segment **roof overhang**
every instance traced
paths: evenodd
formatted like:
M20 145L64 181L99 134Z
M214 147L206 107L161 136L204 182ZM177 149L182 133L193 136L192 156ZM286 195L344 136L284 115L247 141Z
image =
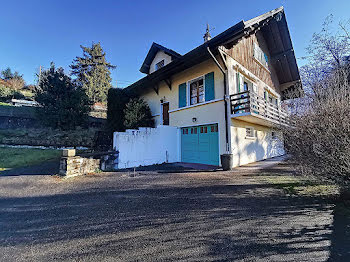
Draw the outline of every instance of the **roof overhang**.
M154 58L159 51L162 51L172 57L173 60L177 58L181 57L181 55L174 51L156 43L153 43L140 69L140 72L147 74L149 73L150 67L151 64Z
M218 55L218 46L223 46L226 48L230 48L242 38L247 36L259 30L261 31L267 43L269 50L273 66L276 71L281 87L282 91L292 90L300 81L300 76L291 40L283 7L281 7L247 21L241 21L235 25L220 34L184 55L178 57L170 63L162 68L150 74L126 88L138 91L147 87L155 87L161 81L170 79L172 75L176 74L204 61L210 59L211 57L207 50L208 46L213 54ZM151 48L147 56L145 61L152 56L154 51L151 52L153 45L159 45L154 43ZM143 65L144 68L147 69L147 65Z
M232 42L233 39L239 40L244 34L244 22L242 21L235 25L213 38L182 56L176 59L167 65L150 74L139 80L133 84L127 87L127 89L132 90L136 92L143 88L150 87L155 87L159 82L164 80L169 79L175 74L183 71L195 65L207 60L211 58L211 57L207 50L208 46L216 56L218 53L217 47L222 45L228 42Z

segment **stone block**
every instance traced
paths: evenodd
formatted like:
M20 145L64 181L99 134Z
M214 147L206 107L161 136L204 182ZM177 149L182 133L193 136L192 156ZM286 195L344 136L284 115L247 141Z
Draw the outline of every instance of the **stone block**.
M64 149L62 152L62 156L65 157L71 157L75 156L76 152L76 150L74 149Z

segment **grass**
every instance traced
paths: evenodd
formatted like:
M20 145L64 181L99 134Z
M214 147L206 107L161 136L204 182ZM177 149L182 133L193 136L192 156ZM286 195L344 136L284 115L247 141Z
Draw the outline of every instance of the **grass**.
M336 185L332 184L328 184L317 180L305 177L293 175L284 175L276 173L271 175L265 176L262 173L262 179L266 182L274 186L283 190L286 194L294 196L307 197L311 197L317 199L321 198L328 202L329 201L335 204L334 210L334 214L350 219L350 191L346 191L349 193L340 194L340 187Z
M58 150L44 149L38 149L16 148L12 148L0 147L0 171L8 170L9 169L27 166L38 164L45 161L50 160L58 159L62 153Z
M271 176L266 178L265 177L265 181L276 186L277 187L283 189L284 192L290 195L294 195L314 197L316 196L323 197L334 197L338 196L339 192L339 188L335 185L331 184L327 184L317 181L312 180L307 178L294 176Z
M3 102L0 102L0 106L13 106L11 104Z

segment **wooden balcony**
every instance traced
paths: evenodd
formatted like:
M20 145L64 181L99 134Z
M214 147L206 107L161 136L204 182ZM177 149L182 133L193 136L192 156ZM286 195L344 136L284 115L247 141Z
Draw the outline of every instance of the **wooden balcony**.
M248 122L262 125L266 126L283 125L288 125L288 116L287 111L282 108L278 105L276 105L267 101L262 97L259 96L251 91L245 91L231 95L230 94L231 113L231 117L239 119Z

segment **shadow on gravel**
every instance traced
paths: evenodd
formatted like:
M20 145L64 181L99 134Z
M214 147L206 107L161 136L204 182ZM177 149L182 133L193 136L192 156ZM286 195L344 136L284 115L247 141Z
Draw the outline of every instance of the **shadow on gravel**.
M58 174L59 168L59 160L54 160L56 161L49 161L41 163L36 165L18 168L7 170L0 172L0 178L2 177L11 176L15 176L36 175L51 175Z
M203 164L181 163L164 163L162 164L158 164L146 166L143 166L132 168L119 169L112 172L118 173L133 172L146 171L160 173L184 173L189 172L193 173L197 172L216 172L219 168L216 166L207 165Z
M301 258L311 261L322 255L327 258L329 250L328 240L331 240L331 259L346 258L348 254L349 235L344 233L349 227L349 220L344 220L335 216L333 225L329 226L333 205L310 199L287 197L270 193L271 186L262 184L248 184L246 185L222 185L179 188L175 187L120 190L95 188L89 191L49 196L5 198L0 198L0 247L33 246L45 246L45 253L37 259L42 260L50 259L85 260L91 256L98 256L101 260L104 256L121 257L128 261L138 259L151 260L155 257L161 260L191 259L196 260L227 260L231 261L246 258L273 258L278 261L289 260L301 261ZM69 246L69 248L58 248L57 243L61 246ZM77 240L80 244L70 241Z

